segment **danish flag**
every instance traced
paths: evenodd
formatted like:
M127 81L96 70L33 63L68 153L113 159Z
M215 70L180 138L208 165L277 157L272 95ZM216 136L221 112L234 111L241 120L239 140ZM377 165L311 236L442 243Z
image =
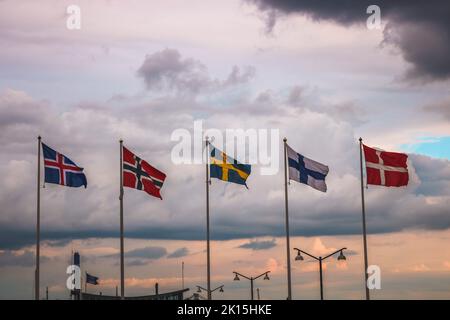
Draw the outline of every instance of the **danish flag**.
M160 191L166 177L166 175L152 166L147 161L143 160L123 146L123 185L127 187L144 191L153 196L162 199Z
M408 184L409 178L407 166L407 160L408 156L406 154L393 152L388 152L373 148L363 145L366 166L367 184L376 185L380 185L390 187L396 187L405 186Z

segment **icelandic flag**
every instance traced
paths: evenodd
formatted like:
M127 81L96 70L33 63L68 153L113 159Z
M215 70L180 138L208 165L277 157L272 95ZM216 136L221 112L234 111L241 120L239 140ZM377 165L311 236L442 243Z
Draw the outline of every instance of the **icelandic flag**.
M84 185L85 189L87 186L87 180L82 168L77 166L74 162L62 154L54 150L43 143L42 142L43 154L44 158L45 178L45 182L55 184L72 187L79 187Z
M310 159L296 152L291 148L287 145L287 152L289 168L289 179L302 183L306 184L319 191L326 192L327 188L325 181L325 179L329 171L329 167L325 165Z

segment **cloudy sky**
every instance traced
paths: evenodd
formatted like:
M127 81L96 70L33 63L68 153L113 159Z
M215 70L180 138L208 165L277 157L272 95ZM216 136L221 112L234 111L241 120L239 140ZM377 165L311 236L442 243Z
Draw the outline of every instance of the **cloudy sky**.
M202 120L204 129L274 129L297 151L331 167L327 178L328 192L324 194L294 182L289 185L292 245L321 256L343 246L350 248L345 265L330 259L325 272L325 297L339 299L363 299L362 253L358 137L362 137L367 145L409 154L410 184L405 188L389 189L370 186L366 192L369 263L381 266L383 287L372 295L381 299L450 299L450 91L449 4L445 1L377 1L381 9L381 28L369 30L366 25L368 1L272 1L268 0L190 1L20 1L4 0L0 2L0 141L0 175L4 178L0 193L0 298L32 299L35 241L37 138L40 134L46 144L63 153L85 169L89 188L72 189L48 184L41 191L42 258L41 293L48 285L51 298L68 298L64 275L73 249L82 254L82 269L101 277L101 286L89 288L93 292L113 293L119 279L119 200L119 139L124 139L126 146L168 175L162 191L163 201L133 189L125 189L126 291L129 295L152 293L156 281L163 292L180 288L181 261L186 262L186 286L206 285L204 165L172 163L171 153L176 144L170 137L176 128L193 132L194 121ZM260 165L255 164L248 182L249 188L213 180L211 190L212 286L226 285L222 298L248 298L248 282L233 282L232 270L250 274L271 270L271 281L260 281L261 298L284 299L286 295L283 174L260 175ZM319 298L317 265L309 261L293 263L293 298L315 299ZM66 8L75 3L81 10L81 30L68 30ZM280 147L274 151L277 158L282 156Z

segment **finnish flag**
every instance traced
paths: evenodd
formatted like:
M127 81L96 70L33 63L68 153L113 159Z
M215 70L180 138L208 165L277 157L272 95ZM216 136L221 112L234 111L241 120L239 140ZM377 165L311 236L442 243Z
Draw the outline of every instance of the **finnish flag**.
M302 155L296 152L291 148L287 145L287 151L289 170L289 179L292 180L309 185L315 189L323 192L327 192L327 187L325 181L325 179L329 171L329 167L325 165L305 157Z

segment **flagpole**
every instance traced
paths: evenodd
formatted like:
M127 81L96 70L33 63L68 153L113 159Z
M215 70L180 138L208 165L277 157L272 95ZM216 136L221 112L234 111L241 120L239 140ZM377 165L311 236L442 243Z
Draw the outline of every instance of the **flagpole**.
M366 300L370 300L370 296L369 289L367 285L368 275L367 270L368 272L368 264L367 241L366 229L365 206L364 189L363 176L363 169L362 150L363 146L362 143L362 139L360 136L359 140L360 154L360 170L361 186L361 190L362 212L362 217L363 235L364 257L364 265L365 269L364 272Z
M123 140L120 140L120 194L119 198L120 202L120 265L121 269L120 273L121 277L121 299L124 299L125 292L124 269L124 234L123 211L123 198L124 194L123 185Z
M41 141L41 136L38 136L38 150L37 173L37 212L36 235L36 258L35 281L35 300L39 300L40 298L40 241L40 175Z
M286 229L286 238L287 260L287 271L288 291L288 295L287 299L290 300L292 299L291 276L291 270L290 249L290 245L289 226L288 203L288 190L287 167L287 139L285 138L283 139L284 143L284 166L285 188L285 207Z
M205 141L206 149L205 147L206 159L206 213L207 235L207 296L208 300L211 300L211 284L210 279L211 281L210 260L210 230L209 207L209 167L208 163L209 155L209 143L208 138L207 136Z
M184 261L182 261L182 289L184 289Z

